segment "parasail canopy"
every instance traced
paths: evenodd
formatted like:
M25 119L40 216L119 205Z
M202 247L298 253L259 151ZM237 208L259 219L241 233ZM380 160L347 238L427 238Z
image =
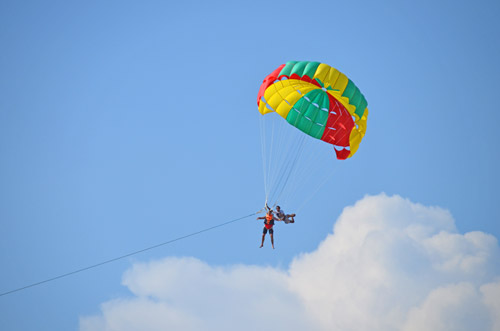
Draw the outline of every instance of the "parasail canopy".
M280 66L265 78L260 88L257 101L259 112L264 115L275 111L290 124L309 135L333 145L338 159L344 160L355 154L366 131L366 124L368 112L366 99L354 83L346 76L336 69L324 63L304 61L291 61Z

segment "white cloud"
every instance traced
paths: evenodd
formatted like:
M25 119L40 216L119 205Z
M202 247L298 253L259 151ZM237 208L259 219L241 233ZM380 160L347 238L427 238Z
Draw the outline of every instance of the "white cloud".
M492 325L490 317L486 307L481 302L480 292L470 283L458 283L449 285L432 290L427 296L422 304L410 310L405 326L403 330L408 331L437 330L463 331L475 330L492 330Z
M212 266L194 258L169 258L149 263L135 264L124 276L123 283L135 296L103 303L99 315L81 318L80 327L81 331L113 330L373 330L500 330L500 252L497 241L493 236L480 232L458 234L451 214L444 209L416 204L397 196L389 197L382 195L369 196L344 210L335 225L333 234L327 236L315 251L296 257L287 270L250 265Z

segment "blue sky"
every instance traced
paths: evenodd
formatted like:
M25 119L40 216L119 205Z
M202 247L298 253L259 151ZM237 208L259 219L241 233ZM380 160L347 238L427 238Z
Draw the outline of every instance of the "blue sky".
M437 206L451 213L459 234L478 231L500 238L498 188L500 181L498 173L500 135L495 126L500 120L495 99L499 89L500 59L500 5L494 1L419 1L347 2L321 1L309 4L293 1L231 3L222 1L207 2L125 1L70 3L62 1L3 1L0 5L0 207L0 293L185 235L262 209L264 196L259 119L255 98L263 78L279 65L291 60L316 60L336 67L354 81L366 97L370 112L365 139L353 159L332 164L333 176L303 208L296 224L276 228L276 250L258 249L262 225L254 217L92 270L0 298L0 330L30 330L79 329L80 317L100 314L100 303L136 295L121 284L124 273L137 263L169 258L194 258L211 266L252 265L286 270L299 255L315 251L331 230L344 209L367 196L396 195L425 206Z

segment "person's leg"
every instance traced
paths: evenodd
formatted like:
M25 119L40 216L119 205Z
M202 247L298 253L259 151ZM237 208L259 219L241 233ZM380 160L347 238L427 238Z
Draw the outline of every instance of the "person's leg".
M267 234L267 230L265 226L263 229L263 231L262 240L260 248L262 248L264 243L266 232Z
M274 245L273 232L274 232L272 228L269 230L269 232L270 236L272 245L273 250L274 249Z

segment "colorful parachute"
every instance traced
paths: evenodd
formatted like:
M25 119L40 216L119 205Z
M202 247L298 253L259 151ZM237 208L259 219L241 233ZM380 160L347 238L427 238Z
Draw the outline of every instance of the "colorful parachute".
M313 137L334 145L338 159L343 160L352 156L357 150L366 130L366 124L368 112L366 100L354 83L338 70L323 63L303 61L291 61L280 66L265 78L260 88L257 101L260 113L264 115L274 111L287 120L287 122L309 135Z

